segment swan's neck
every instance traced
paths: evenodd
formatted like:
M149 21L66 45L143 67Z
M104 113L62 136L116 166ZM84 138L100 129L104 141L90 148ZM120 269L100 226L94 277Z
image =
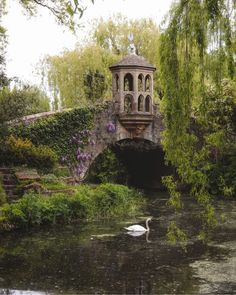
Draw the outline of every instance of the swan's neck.
M146 230L149 231L150 231L149 225L149 221L151 220L146 220Z

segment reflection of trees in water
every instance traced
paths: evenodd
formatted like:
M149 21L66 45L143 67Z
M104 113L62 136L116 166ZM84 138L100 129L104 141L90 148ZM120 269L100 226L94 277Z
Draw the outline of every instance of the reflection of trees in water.
M54 233L52 237L36 235L31 240L30 238L22 239L15 248L9 247L5 254L0 256L0 263L4 268L3 276L9 287L20 289L26 289L52 291L59 289L65 291L73 291L88 292L93 290L112 293L137 294L155 293L163 290L170 291L176 283L175 280L176 276L180 290L192 291L191 271L188 266L177 268L183 257L180 252L177 259L175 248L168 248L165 246L147 244L145 236L141 237L130 237L125 234L116 237L111 240L90 240L91 235L87 232L87 240L79 241L79 236L75 233L62 232L60 233ZM189 281L189 286L185 281L187 277Z
M166 220L171 217L166 207L166 200L161 201L157 198L157 203L152 202L158 209L158 216L162 215L162 219L157 222L153 222L149 238L152 243L147 243L145 235L137 237L128 236L126 232L122 233L120 224L109 224L109 231L117 236L98 239L91 236L108 233L101 224L95 223L82 226L78 224L64 228L53 229L49 231L21 236L16 233L8 236L0 241L0 278L1 276L0 288L7 288L23 290L29 289L64 293L91 293L148 294L179 293L197 293L199 284L193 273L192 263L199 260L209 258L207 263L212 261L221 263L229 254L230 250L214 246L203 245L199 242L191 242L188 246L188 253L184 253L178 246L172 247L167 244L164 237L166 230ZM222 231L218 230L216 242L235 241L235 228L227 228ZM182 225L190 222L190 208L195 208L189 201L185 214L180 221ZM197 226L191 217L191 229ZM225 282L221 282L218 290L223 290ZM228 290L233 285L229 282Z

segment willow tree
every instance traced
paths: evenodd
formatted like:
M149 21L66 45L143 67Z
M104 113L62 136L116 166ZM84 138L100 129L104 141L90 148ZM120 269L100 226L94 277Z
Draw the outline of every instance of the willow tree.
M88 35L87 43L83 46L70 51L66 51L57 56L50 56L45 59L42 68L54 97L55 101L60 100L62 103L62 107L72 107L111 98L111 75L109 70L109 66L121 59L129 53L130 42L128 37L131 32L134 37L134 41L136 48L138 54L143 56L153 64L158 64L158 53L156 49L159 43L159 30L155 23L149 19L144 19L131 21L119 15L111 19L106 20L100 19L95 21L91 31ZM155 83L156 87L156 96L158 96L158 83Z
M222 126L218 128L208 128L212 118L208 117L209 99L209 89L214 89L216 95L222 98L225 96L223 84L226 78L232 82L235 77L233 54L235 47L235 34L234 27L235 0L181 0L172 7L167 21L167 27L161 37L160 50L160 67L162 83L164 91L163 107L165 129L163 136L163 144L167 159L176 169L180 181L190 186L190 195L196 199L203 209L202 214L203 226L215 224L216 220L213 206L211 204L211 195L209 191L209 171L211 167L212 150L225 146L227 139L227 135ZM181 195L176 188L175 179L171 176L163 179L171 193L170 204L178 208L182 207ZM170 229L172 233L182 234L172 222ZM199 130L200 135L194 131ZM234 95L231 90L232 100Z
M6 30L2 25L2 18L5 12L5 7L4 2L1 2L0 5L0 89L1 89L5 86L7 86L9 81L8 80L6 76L5 69L5 50L7 42L6 37Z
M109 51L93 44L89 44L81 48L77 48L71 51L66 51L59 55L55 56L49 56L45 58L42 68L50 90L56 103L55 108L57 108L57 102L59 102L63 108L68 108L90 104L108 99L111 95L111 77L108 66L117 61L117 57Z
M144 18L132 20L128 19L120 14L118 14L106 20L101 19L95 20L92 28L91 37L92 41L99 46L110 51L121 58L128 54L128 50L130 45L129 35L132 34L133 36L133 42L135 45L136 50L136 54L144 57L152 64L158 67L159 58L158 60L159 53L157 49L159 48L160 33L159 28L153 20L149 18ZM155 99L159 98L159 74L157 70L154 74L155 84L154 83Z

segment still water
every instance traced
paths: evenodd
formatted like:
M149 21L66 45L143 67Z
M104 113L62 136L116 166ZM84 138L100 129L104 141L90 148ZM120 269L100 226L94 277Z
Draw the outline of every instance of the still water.
M186 199L184 212L177 216L166 204L167 196L162 193L156 193L149 196L147 209L143 216L138 216L134 219L105 221L99 222L85 222L68 226L45 229L38 232L8 234L0 238L0 294L29 295L62 294L236 294L236 201L215 201L217 212L226 214L224 221L210 234L211 238L208 243L204 244L197 240L196 235L199 225L198 216L200 211L194 202ZM168 223L176 216L192 239L189 239L186 253L179 245L172 246L168 244L165 236ZM149 235L129 236L122 227L135 223L144 224L145 217L150 215L155 218L150 225L151 230Z

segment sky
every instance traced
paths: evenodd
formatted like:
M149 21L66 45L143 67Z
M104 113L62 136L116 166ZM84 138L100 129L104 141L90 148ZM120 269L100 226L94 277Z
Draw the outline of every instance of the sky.
M7 55L7 73L9 77L18 77L23 81L32 84L40 84L40 78L35 69L42 58L46 55L55 55L60 53L66 49L73 49L77 43L80 44L86 37L90 24L93 19L102 17L106 19L117 13L121 13L129 19L137 19L145 17L151 18L159 25L168 11L173 0L95 0L94 6L89 0L83 0L84 5L88 7L80 21L81 29L80 27L75 35L67 29L57 24L53 16L44 9L40 9L38 17L28 17L18 3L18 0L8 0L8 13L4 18L4 24L7 29L8 38Z

